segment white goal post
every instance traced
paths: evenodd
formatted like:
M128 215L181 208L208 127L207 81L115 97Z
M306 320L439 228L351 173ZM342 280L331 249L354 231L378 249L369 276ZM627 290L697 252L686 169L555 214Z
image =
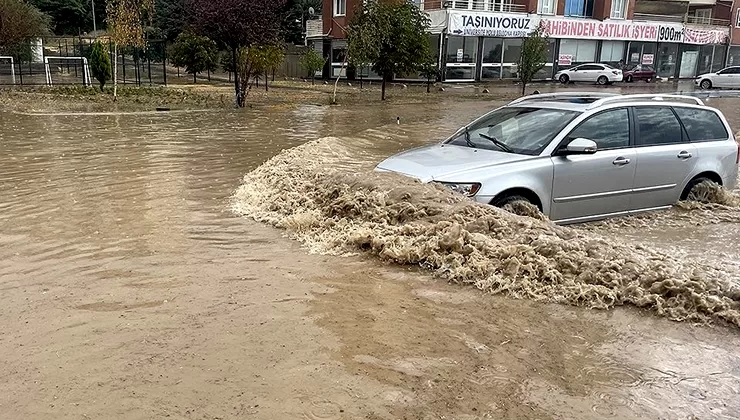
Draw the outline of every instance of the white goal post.
M10 60L11 76L12 82L14 85L16 81L15 79L14 62L14 58L11 56L0 56L0 60Z
M77 60L82 61L83 65L82 78L83 76L83 84L86 86L91 87L92 85L88 63L87 57L78 57L58 56L54 56L50 57L48 56L44 59L46 78L46 82L48 86L53 86L53 81L51 75L50 67L49 63L49 59L70 60Z

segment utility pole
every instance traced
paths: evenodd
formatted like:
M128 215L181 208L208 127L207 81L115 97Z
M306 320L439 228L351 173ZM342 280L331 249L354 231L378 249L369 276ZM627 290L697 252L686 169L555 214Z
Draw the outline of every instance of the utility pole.
M93 32L95 32L97 31L96 26L95 7L94 0L91 0L92 10L93 28Z

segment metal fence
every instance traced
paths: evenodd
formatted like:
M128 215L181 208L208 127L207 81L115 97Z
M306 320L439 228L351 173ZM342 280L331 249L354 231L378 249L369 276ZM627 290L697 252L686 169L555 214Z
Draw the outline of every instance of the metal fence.
M95 86L97 81L92 80L88 63L93 43L98 39L85 37L48 37L28 41L12 51L0 50L0 86L4 85L31 86L66 85ZM148 40L144 48L119 47L117 74L119 85L154 86L172 84L178 85L192 83L193 76L186 74L184 69L175 67L168 62L167 53L168 44L166 40ZM286 45L284 61L271 72L271 78L295 78L308 77L300 65L300 59L307 47ZM220 68L214 72L204 72L198 75L197 83L213 82L217 83L230 82L233 76ZM104 41L109 52L112 66L114 62L113 43Z
M89 59L92 45L97 39L84 37L48 37L30 40L12 51L0 51L0 85L90 85L89 72L83 59ZM165 40L147 40L145 48L119 48L117 74L118 82L123 85L167 85L167 44ZM107 42L112 66L114 62L113 45Z

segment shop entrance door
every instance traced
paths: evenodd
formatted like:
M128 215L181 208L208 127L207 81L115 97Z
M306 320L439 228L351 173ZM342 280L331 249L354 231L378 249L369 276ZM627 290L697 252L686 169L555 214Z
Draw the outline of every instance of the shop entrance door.
M696 71L698 56L698 51L683 51L681 58L681 62L679 76L681 78L692 78L696 76Z

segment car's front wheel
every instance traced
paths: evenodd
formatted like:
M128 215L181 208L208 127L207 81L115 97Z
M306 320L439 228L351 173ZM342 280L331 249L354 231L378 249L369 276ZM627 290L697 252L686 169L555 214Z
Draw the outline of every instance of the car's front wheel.
M609 81L609 79L605 76L599 76L597 80L597 84L602 85L606 85Z
M631 83L633 81L633 77L632 75L628 75L627 77L626 75L625 81L629 83Z
M706 79L701 81L700 86L701 89L705 89L706 90L711 89L712 85L712 83L710 80Z
M517 194L503 196L492 203L493 205L513 214L535 218L543 221L545 218L538 206L525 197Z
M569 81L569 76L565 75L567 74L563 74L559 76L559 82L563 84L567 84Z

